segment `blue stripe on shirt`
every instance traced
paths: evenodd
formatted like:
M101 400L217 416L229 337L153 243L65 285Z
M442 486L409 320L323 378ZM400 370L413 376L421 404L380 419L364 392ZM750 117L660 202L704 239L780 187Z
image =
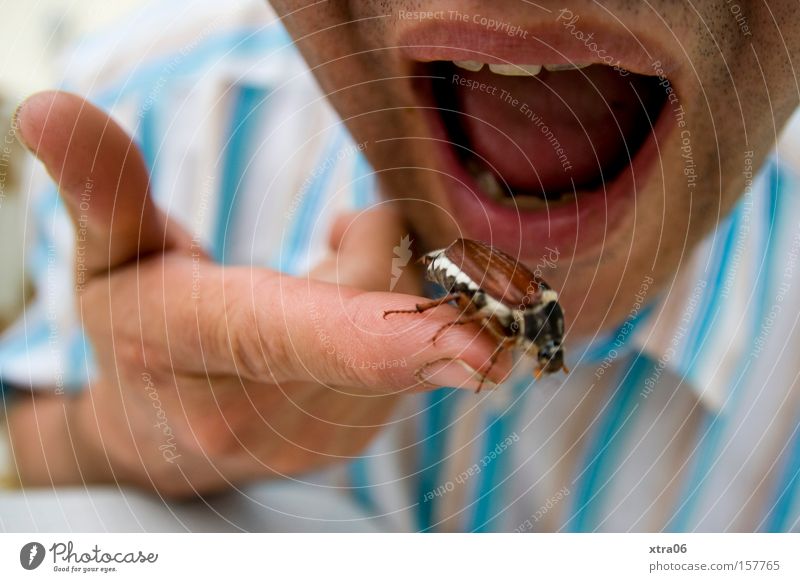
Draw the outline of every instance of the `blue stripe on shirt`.
M373 170L366 158L362 153L355 156L353 185L354 195L354 208L359 209L364 209L376 202L377 197L374 194L375 182Z
M377 508L370 494L370 489L372 485L369 478L369 457L360 457L350 462L347 468L347 473L350 484L350 492L356 501L364 510L367 515L375 515L377 512Z
M257 54L265 58L282 58L286 56L274 54L283 51L296 51L293 41L284 28L277 22L266 27L247 27L211 36L199 42L189 50L184 47L162 57L149 60L135 69L123 81L104 90L92 97L95 102L106 107L112 106L124 95L141 91L148 92L162 84L165 76L172 78L183 75L198 74L209 67L213 67L217 59L229 58L233 55L243 56Z
M500 473L498 465L502 460L502 454L494 459L484 463L485 456L477 461L482 470L479 474L478 496L476 501L470 530L474 532L486 532L489 522L497 516L490 512L493 502L496 497L495 490L499 486L498 477ZM506 436L506 429L503 415L488 414L484 434L484 453L488 454L495 447L496 443L500 443Z
M794 427L790 438L790 444L786 462L780 474L772 497L774 501L765 516L761 532L782 532L789 531L792 526L792 509L797 506L798 492L800 488L800 423Z
M699 325L695 325L678 359L680 371L686 380L691 381L697 359L701 357L703 344L709 339L712 325L719 315L721 309L718 294L726 265L739 228L741 206L737 206L733 214L720 226L724 228L725 241L719 248L718 256L712 261L715 271L711 271L710 277L714 277L714 285L709 286L704 294L702 308L698 308L699 318ZM678 497L680 503L665 525L665 531L685 531L699 490L698 482L704 479L703 473L709 470L709 456L716 446L719 417L715 412L705 410L697 434L702 435L695 447L700 449L687 473L689 477L684 484L682 493Z
M621 358L628 354L633 347L632 340L636 331L643 323L648 321L654 314L657 301L653 301L643 306L634 317L629 318L614 330L607 335L596 339L585 347L584 356L581 366L590 363L599 363L607 358L614 360Z
M611 402L597 431L597 438L591 440L583 471L578 476L579 482L576 493L574 514L564 523L564 528L573 532L593 531L601 520L603 496L610 484L613 474L617 467L617 458L626 440L627 429L632 425L632 419L639 405L634 396L639 393L639 387L645 376L653 367L652 361L644 355L637 355L629 366L621 366L623 374L612 396Z
M287 242L281 253L279 264L279 269L283 272L294 274L311 243L311 232L316 222L316 218L321 210L325 202L323 194L327 192L328 183L335 166L336 153L340 150L348 136L340 124L331 130L335 132L333 138L328 141L314 167L316 173L308 186L307 190L297 193L301 198L296 218L287 230L288 234L285 238Z
M696 364L704 346L711 336L713 326L720 314L722 306L718 294L729 266L737 233L740 227L742 207L738 205L736 209L724 222L720 227L724 236L723 244L717 247L717 252L711 263L711 270L706 272L708 279L713 279L713 284L708 285L701 298L702 304L696 312L699 316L699 324L693 325L678 361L684 374L691 378Z
M158 141L156 135L156 128L155 107L150 107L142 111L138 128L139 148L148 170L151 184L156 182L156 178L157 145Z
M512 398L506 409L499 413L491 412L487 414L486 428L484 432L483 458L475 460L482 469L478 476L478 482L473 495L474 507L469 530L476 532L494 531L501 529L502 515L508 507L506 492L508 483L519 468L512 465L514 453L505 448L495 456L491 456L496 447L514 434L512 427L518 426L523 400L532 389L536 389L536 383L529 378L523 378L511 386L505 386L499 389L512 391ZM485 467L483 463L488 456L489 461Z
M228 258L228 240L229 226L236 223L236 201L238 192L242 185L250 159L249 152L253 150L252 143L256 137L254 132L258 127L256 115L267 97L269 90L261 87L242 86L239 90L234 103L230 126L229 138L223 149L224 160L217 212L217 222L212 238L210 252L216 262L225 263Z
M435 496L431 499L426 498L437 491L438 487L444 487L445 483L440 482L441 468L445 458L447 429L450 425L452 402L457 395L457 389L447 388L441 388L425 394L424 427L424 439L421 445L419 482L417 494L418 512L418 531L428 531L435 525L433 520L434 508L439 497Z
M727 426L739 403L739 388L743 385L752 360L748 357L742 359L740 366L732 376L733 380L725 405L719 413L708 412L698 434L703 435L699 438L696 446L700 449L687 481L683 494L678 497L681 501L676 511L665 527L667 531L689 531L691 519L695 516L696 507L703 492L703 488L718 460L718 447ZM766 299L770 277L769 268L763 273L764 266L769 266L769 260L773 255L774 242L777 237L773 236L776 219L780 216L778 206L780 200L778 170L776 165L770 164L767 171L770 178L765 216L768 222L766 230L767 234L762 241L761 262L758 275L754 283L758 288L754 292L758 316L754 320L757 326L768 307ZM722 288L719 283L724 273L720 272L717 278L717 285L711 290L715 300L714 305L722 301L715 292ZM737 208L737 225L739 216L745 210L742 202ZM725 258L723 268L726 273L729 258Z

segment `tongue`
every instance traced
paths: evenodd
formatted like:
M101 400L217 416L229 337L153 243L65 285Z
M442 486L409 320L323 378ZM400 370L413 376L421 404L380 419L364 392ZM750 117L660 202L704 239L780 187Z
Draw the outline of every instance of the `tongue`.
M580 70L549 72L544 70L536 77L516 77L493 74L486 65L479 73L457 69L456 74L477 84L452 83L456 88L457 109L464 113L450 121L457 124L469 147L486 160L515 193L529 192L534 193L572 191L572 179L577 189L594 187L611 178L628 164L650 130L650 122L654 123L665 94L659 90L656 78L632 74L623 76L610 67L596 65Z

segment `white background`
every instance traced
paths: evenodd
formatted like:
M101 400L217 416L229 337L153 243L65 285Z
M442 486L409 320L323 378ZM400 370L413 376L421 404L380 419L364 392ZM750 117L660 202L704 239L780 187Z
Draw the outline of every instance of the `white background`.
M519 580L742 580L800 580L799 534L446 534L188 534L86 534L66 535L7 534L0 537L0 580L94 579L113 580L164 580L191 575L203 580L275 579L371 581L470 580L492 581ZM96 543L105 552L157 552L160 559L154 564L119 565L117 573L101 574L54 573L50 552L38 569L26 572L19 564L19 551L26 542L39 541L49 550L52 543L74 541L76 551L92 549ZM780 560L779 571L739 572L664 572L648 574L650 561L658 560L673 562L709 562L747 560ZM687 543L686 554L651 554L649 546Z

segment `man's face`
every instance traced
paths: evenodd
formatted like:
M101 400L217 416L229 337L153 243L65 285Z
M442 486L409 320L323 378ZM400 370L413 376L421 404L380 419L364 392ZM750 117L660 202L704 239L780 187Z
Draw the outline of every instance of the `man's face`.
M321 3L275 0L274 5L357 142L366 142L366 154L380 178L383 196L400 203L421 251L446 245L459 236L487 241L538 269L561 295L571 333L585 334L619 324L630 310L645 277L652 277L648 300L668 286L697 243L730 211L741 193L747 168L758 168L797 102L797 89L787 60L800 52L800 25L794 0L770 2L701 0L691 3L656 0L645 2L623 0L560 2L434 0L332 1ZM591 65L580 69L557 70L571 64Z

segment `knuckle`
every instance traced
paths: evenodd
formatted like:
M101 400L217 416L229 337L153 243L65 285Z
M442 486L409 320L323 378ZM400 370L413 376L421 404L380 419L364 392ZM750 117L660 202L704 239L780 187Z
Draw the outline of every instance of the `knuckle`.
M288 379L288 365L290 354L287 345L285 332L277 322L271 322L259 312L259 307L247 300L237 299L226 304L226 321L222 323L223 328L219 333L230 354L239 375L253 380L277 382L282 379ZM253 297L269 296L261 293L268 293L273 289L274 282L267 280L256 282ZM242 297L232 292L228 297ZM271 329L266 329L264 325L269 325Z
M223 345L221 349L229 352L234 368L239 376L253 380L263 380L268 370L259 339L258 334L254 333L255 329L254 315L247 309L236 308L221 325L223 329L219 331L220 341Z

